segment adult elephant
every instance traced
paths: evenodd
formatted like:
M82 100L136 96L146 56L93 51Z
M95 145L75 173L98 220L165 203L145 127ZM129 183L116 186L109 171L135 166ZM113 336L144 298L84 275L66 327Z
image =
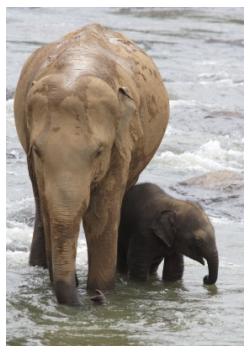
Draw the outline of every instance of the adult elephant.
M58 302L63 304L74 305L80 304L76 286L75 263L79 227L82 219L86 236L88 249L88 288L105 290L113 287L116 267L117 245L117 236L122 198L126 190L136 182L140 173L152 158L162 139L168 122L169 112L169 102L167 93L159 73L154 63L142 50L120 33L114 32L100 25L89 25L67 35L63 39L40 48L33 53L24 66L17 86L14 105L16 126L19 138L27 155L28 167L34 194L36 206L35 224L30 256L30 264L48 267Z
M184 268L183 255L204 264L204 258L207 261L209 273L203 280L205 284L213 284L217 281L219 261L214 229L208 217L205 213L201 206L193 202L173 198L156 185L149 183L143 183L131 187L124 197L121 212L121 219L119 228L118 247L118 259L117 268L120 273L128 273L132 279L145 281L151 273L155 273L160 263L164 258L163 276L163 280L168 281L175 281L182 278Z

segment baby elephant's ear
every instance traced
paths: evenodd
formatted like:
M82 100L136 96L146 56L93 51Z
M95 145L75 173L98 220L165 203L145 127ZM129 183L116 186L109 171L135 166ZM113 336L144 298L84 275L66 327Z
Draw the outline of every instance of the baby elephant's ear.
M174 211L166 210L167 211L162 211L154 220L151 227L153 234L159 238L170 248L173 244L175 236L174 237L176 222L176 214Z

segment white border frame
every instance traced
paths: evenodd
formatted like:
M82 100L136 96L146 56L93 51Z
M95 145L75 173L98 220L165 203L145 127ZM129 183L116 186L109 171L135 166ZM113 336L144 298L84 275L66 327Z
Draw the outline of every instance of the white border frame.
M249 6L247 1L234 1L230 0L226 1L219 0L215 1L205 1L201 0L189 1L166 1L150 0L102 1L92 0L89 4L85 1L69 0L2 0L0 3L0 23L1 63L0 67L1 73L1 84L0 88L1 112L0 146L1 180L1 194L0 198L1 206L1 215L0 226L5 227L6 221L6 167L6 154L6 125L5 121L6 115L6 8L9 7L110 7L244 7L245 16L244 35L245 46L244 61L244 70L245 76L250 73L248 69L250 62L249 29ZM209 353L221 354L224 352L228 354L237 355L249 352L249 340L245 337L245 345L228 347L220 346L209 347L199 346L194 347L190 346L170 346L128 347L102 347L97 349L93 346L87 347L75 346L73 352L79 354L96 351L109 355L113 353L126 354L130 352L142 353L146 355L156 352L160 354L168 352L172 355L178 355L185 352L185 355L192 355L192 356ZM16 352L28 354L35 352L37 356L44 353L44 346L34 348L31 346L23 347L6 346L6 266L5 259L0 258L1 281L2 283L0 299L0 320L2 325L0 325L0 345L1 351L8 355ZM245 280L245 302L244 323L245 335L249 334L249 283L249 263L247 262L249 250L249 235L245 234L247 237L244 242L245 257L244 282ZM245 158L249 152L248 136L250 131L249 122L250 118L249 103L245 100L244 110L245 114ZM247 201L249 198L249 188L248 179L245 179L245 220L244 231L249 233L249 224L247 220L250 216L249 207ZM6 229L4 229L0 239L1 256L5 256L5 243ZM70 350L67 348L58 346L56 351L67 354ZM249 165L245 159L245 176L249 179ZM246 99L249 94L249 90L244 83L244 90ZM51 349L47 352L54 352L54 347L47 346Z

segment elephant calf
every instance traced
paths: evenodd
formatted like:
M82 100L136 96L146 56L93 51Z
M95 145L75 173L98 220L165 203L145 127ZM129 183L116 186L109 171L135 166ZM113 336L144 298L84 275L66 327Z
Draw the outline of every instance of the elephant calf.
M209 219L201 207L197 204L193 202L176 199L167 194L155 184L143 183L132 187L126 194L123 200L121 214L121 219L119 228L117 269L121 273L128 273L130 278L145 281L149 275L156 272L159 265L164 258L163 276L163 280L170 281L174 281L182 278L184 268L183 255L187 256L199 262L204 265L204 259L207 260L209 273L203 280L205 284L215 284L218 274L218 254L216 245L214 229Z

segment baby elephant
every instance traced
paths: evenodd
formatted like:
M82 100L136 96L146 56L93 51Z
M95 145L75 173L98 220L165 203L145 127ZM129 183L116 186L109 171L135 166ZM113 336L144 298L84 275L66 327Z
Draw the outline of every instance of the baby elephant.
M147 183L143 183L132 187L126 194L123 200L119 230L118 245L118 255L117 268L120 273L128 273L130 278L143 281L147 280L148 276L156 272L159 265L164 258L163 276L163 280L170 281L175 281L182 278L184 268L183 259L183 255L191 258L199 262L204 265L204 259L207 261L209 273L203 280L205 284L214 284L217 279L219 261L215 238L214 229L206 214L200 206L193 202L176 199L167 194L155 184Z

